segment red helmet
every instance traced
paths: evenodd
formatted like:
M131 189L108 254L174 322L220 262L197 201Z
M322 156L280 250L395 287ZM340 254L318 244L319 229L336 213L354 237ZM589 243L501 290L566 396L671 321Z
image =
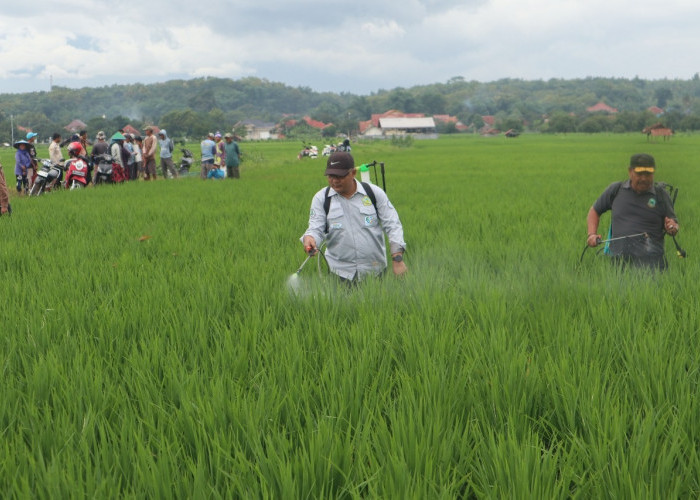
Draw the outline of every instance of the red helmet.
M82 149L82 144L79 142L73 142L68 145L68 146L67 150L70 156L71 155L78 156Z

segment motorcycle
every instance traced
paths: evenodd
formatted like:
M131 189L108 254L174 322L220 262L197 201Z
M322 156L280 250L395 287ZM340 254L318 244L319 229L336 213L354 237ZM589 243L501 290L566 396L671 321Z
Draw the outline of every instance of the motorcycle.
M333 153L337 151L337 146L333 144L329 144L331 145L325 145L325 146L322 151L322 156L328 156Z
M308 157L312 159L316 159L318 156L318 148L314 145L308 145L304 144L304 147L298 155L298 159L300 159L300 160L305 157Z
M36 174L36 178L29 194L31 196L39 196L44 192L50 191L55 186L59 188L64 168L61 164L53 164L50 160L44 159L46 160L38 160L42 165Z
M194 161L194 157L192 151L188 149L184 148L180 150L183 154L183 156L178 167L178 172L180 176L187 176L192 165Z
M70 159L66 165L67 169L65 185L71 190L84 188L87 184L88 166L86 159L82 157Z
M112 183L113 181L112 177L113 171L113 160L111 155L107 153L103 153L95 156L93 161L96 165L94 183L96 185L106 183Z

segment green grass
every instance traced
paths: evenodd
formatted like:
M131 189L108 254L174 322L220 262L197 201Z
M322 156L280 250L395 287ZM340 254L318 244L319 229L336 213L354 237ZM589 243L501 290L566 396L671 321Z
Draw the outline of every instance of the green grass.
M523 136L515 138L448 137L399 149L385 143L354 144L356 161L385 161L387 190L404 223L409 273L405 280L370 281L356 290L336 289L309 264L300 275L309 293L291 296L284 283L305 258L298 238L305 229L311 196L324 185L322 159L297 161L298 143L241 144L248 156L240 181L161 180L50 194L35 199L13 198L14 216L0 219L3 291L0 295L0 495L4 497L452 498L456 497L579 498L697 497L700 493L700 425L698 404L700 315L695 301L699 281L697 224L699 175L696 162L700 136L678 134L670 143L648 144L642 135ZM677 260L668 241L670 268L665 274L617 273L591 251L576 265L585 241L587 209L609 183L624 178L630 154L652 152L659 166L657 178L680 186L677 210L682 227L679 237L690 257ZM1 151L5 174L12 180L12 151Z

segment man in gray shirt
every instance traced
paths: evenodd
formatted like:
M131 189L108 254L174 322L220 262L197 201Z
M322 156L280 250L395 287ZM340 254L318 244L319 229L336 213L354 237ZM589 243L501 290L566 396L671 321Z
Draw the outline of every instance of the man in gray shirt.
M158 141L160 146L160 161L164 179L168 179L168 172L172 178L178 178L178 172L174 165L172 157L174 146L172 139L167 136L167 132L165 129L161 129L158 133L159 139Z
M664 270L666 266L664 255L664 233L675 236L680 229L670 196L666 190L654 184L655 160L650 154L636 154L631 157L628 171L629 179L611 184L596 201L590 209L587 218L588 233L587 244L593 248L601 242L601 236L597 233L601 214L612 209L611 223L612 232L609 253L618 260L638 266L647 266Z
M374 185L368 185L369 189L355 179L356 171L353 158L348 152L335 152L328 159L325 173L330 187L319 190L312 200L308 227L301 239L307 253L314 254L325 240L327 247L325 254L331 272L346 280L357 280L369 275L381 275L387 267L386 249L384 233L389 237L393 273L400 276L407 271L403 258L405 245L402 226L397 212L382 189Z

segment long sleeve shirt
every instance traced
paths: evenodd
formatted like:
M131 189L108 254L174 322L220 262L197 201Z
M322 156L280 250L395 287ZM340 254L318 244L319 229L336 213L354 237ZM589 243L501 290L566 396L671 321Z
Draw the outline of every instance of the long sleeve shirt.
M377 186L371 185L377 204L375 208L361 183L357 182L355 193L348 199L335 192L332 188L328 189L330 204L327 217L324 208L326 187L315 194L312 200L308 227L304 235L311 235L319 247L325 240L327 247L324 255L332 272L346 279L352 279L369 274L379 275L387 266L385 232L389 240L391 253L401 252L405 247L402 225L397 212L384 191ZM325 234L326 223L329 233Z
M56 141L52 141L49 147L49 158L52 163L57 164L63 162L63 156L59 145Z
M24 150L18 149L15 155L15 175L21 175L23 176L27 174L26 170L32 166L31 157L28 151Z
M143 142L143 151L142 149L144 161L146 161L154 158L157 150L157 141L154 135L146 136Z
M0 163L0 206L5 208L9 207L9 194L5 178L4 173L2 169L2 165Z

